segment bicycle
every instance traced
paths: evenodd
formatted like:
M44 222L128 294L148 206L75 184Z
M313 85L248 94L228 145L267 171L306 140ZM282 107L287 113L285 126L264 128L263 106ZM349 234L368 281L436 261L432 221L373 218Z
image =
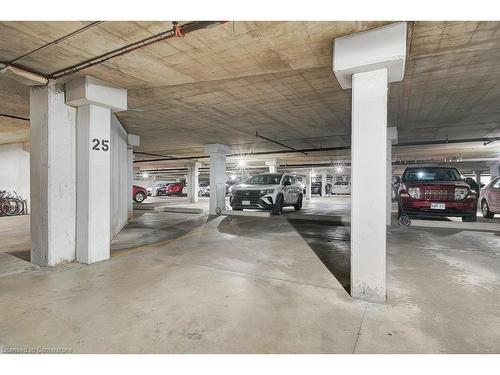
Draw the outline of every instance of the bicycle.
M18 194L14 190L13 194L9 192L5 191L0 191L0 213L6 216L13 216L23 214L25 211L25 203Z

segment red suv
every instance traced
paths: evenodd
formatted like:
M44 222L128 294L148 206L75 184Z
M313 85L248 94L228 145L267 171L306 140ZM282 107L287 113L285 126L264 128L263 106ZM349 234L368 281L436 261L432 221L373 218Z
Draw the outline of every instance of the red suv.
M405 170L402 177L402 183L399 189L399 215L405 214L411 217L462 217L462 221L467 222L475 222L477 219L477 203L478 199L477 195L464 180L458 170L452 167L412 167Z
M168 196L177 195L177 196L181 196L183 192L184 184L180 182L176 183L171 183L162 189L163 191L161 192Z
M133 185L133 200L138 203L142 203L147 197L147 191L145 188L135 185Z

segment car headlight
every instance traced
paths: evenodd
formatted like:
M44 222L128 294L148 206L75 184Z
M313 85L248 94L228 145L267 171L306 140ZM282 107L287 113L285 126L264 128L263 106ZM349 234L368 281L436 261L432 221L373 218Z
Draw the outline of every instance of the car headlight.
M261 190L260 191L260 196L265 196L265 195L274 193L274 189L263 189Z
M455 188L455 200L461 200L465 198L468 195L469 189L465 188Z
M421 188L415 187L411 188L409 188L408 191L409 196L413 199L420 199L421 194L420 189Z

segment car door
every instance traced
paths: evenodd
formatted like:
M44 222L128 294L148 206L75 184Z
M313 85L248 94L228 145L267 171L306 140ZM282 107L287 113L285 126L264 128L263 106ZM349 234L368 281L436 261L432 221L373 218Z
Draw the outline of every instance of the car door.
M488 203L490 207L490 210L496 213L500 212L500 177L496 177L498 178L492 183L491 188L489 194L489 201Z
M286 174L283 178L282 182L283 188L283 192L284 200L285 204L289 204L292 202L291 199L291 192L292 188L291 181L291 176L287 175Z
M292 204L295 204L296 203L301 189L300 190L300 186L297 180L294 176L291 176L290 179L291 183L290 196L290 200Z

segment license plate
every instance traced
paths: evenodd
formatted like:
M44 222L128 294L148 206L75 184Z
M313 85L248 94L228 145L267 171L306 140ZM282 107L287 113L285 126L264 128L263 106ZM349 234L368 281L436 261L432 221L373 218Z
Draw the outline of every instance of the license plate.
M443 203L431 203L431 209L433 209L444 210L445 208L445 204Z
M252 202L248 201L243 200L242 203L242 205L250 205L251 203Z

